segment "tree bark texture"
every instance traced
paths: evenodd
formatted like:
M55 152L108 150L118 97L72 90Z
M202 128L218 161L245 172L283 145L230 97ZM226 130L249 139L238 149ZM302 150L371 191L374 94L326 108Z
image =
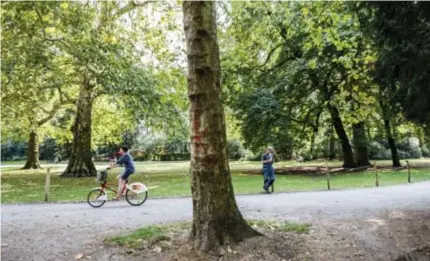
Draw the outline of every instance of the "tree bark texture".
M259 234L250 227L243 218L237 207L232 186L228 160L225 122L224 113L221 101L220 66L216 29L216 16L213 2L197 1L183 1L184 27L186 39L188 67L188 92L190 104L191 154L191 185L193 204L193 221L190 239L195 248L202 251L209 252L227 243L234 243Z
M370 165L369 159L368 156L368 151L366 133L364 125L364 122L358 122L360 123L353 124L352 129L353 127L353 142L355 150L355 163L359 166L366 166Z
M331 160L335 159L336 155L335 154L335 142L336 142L333 131L333 126L331 126L328 133L329 137L328 150L328 156L329 160Z
M384 124L386 135L387 140L391 151L391 155L392 159L393 167L399 167L401 166L396 146L395 141L392 134L391 125L389 120L385 119L384 122Z
M352 149L347 135L343 126L343 125L338 109L334 106L328 103L327 107L330 114L332 123L339 139L340 139L342 145L343 159L344 160L343 165L344 168L352 168L356 167L354 160Z
M315 147L315 139L318 134L319 133L315 130L313 130L311 137L310 152L309 151L310 155L310 160L312 160L316 158Z
M88 80L85 80L80 89L77 107L77 112L74 124L72 127L73 136L72 151L67 168L62 175L64 177L81 177L96 176L96 169L92 160L91 145L92 105L93 107L92 88Z
M40 167L39 158L39 146L38 135L36 130L32 129L30 132L29 136L28 147L26 163L22 169L38 169L42 167Z

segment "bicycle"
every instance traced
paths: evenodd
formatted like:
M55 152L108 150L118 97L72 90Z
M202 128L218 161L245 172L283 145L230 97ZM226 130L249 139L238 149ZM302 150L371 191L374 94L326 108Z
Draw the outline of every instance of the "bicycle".
M97 208L103 206L108 199L107 196L106 189L111 191L117 195L117 190L111 188L108 186L117 186L117 184L107 182L107 178L109 167L103 171L97 173L97 181L101 183L101 188L95 188L89 192L87 199L87 203L92 207ZM128 178L121 190L121 194L123 197L125 192L125 198L128 203L133 206L139 206L143 204L146 200L148 195L148 189L143 183L135 182L128 185Z

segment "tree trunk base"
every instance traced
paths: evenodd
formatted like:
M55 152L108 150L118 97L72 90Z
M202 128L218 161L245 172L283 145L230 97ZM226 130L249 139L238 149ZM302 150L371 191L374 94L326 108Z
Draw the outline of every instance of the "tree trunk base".
M357 162L356 167L365 167L370 165L372 164L368 161L366 162Z
M89 164L85 164L85 162L78 162L74 164L75 163L70 162L68 166L61 176L62 177L93 177L97 175L97 172L95 167L93 163L92 162Z
M246 223L246 221L241 218L228 218L223 220L227 220L227 222L223 222L217 226L205 226L205 224L200 224L204 226L203 230L197 235L194 225L190 236L190 242L194 248L194 249L205 252L212 252L216 255L218 250L224 246L229 245L234 245L246 239L259 236L264 236L264 235L255 230Z
M39 163L40 162L31 162L27 161L24 167L20 169L42 169L42 168Z
M352 169L357 167L358 166L354 163L355 164L351 163L343 163L342 167L348 169Z

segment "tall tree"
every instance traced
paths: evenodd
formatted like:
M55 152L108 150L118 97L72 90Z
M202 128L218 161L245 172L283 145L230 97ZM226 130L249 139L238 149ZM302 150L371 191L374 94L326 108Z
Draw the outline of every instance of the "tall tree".
M38 21L47 15L45 11L35 12L33 3L2 3L2 25L3 29L2 36L2 83L4 87L2 94L2 127L3 138L19 137L24 131L28 137L27 161L23 169L40 168L39 159L39 138L46 130L46 126L63 108L72 106L74 102L73 95L77 92L73 85L73 73L67 69L68 58L50 46L51 45L44 39L43 28Z
M342 147L344 161L343 166L348 168L356 166L348 133L347 93L349 88L358 87L357 81L361 80L360 67L364 66L367 54L359 43L362 37L356 15L339 2L308 2L304 3L290 2L241 2L232 4L231 16L235 17L227 28L228 33L224 39L231 47L225 52L226 62L231 69L226 78L231 87L234 99L242 97L235 94L249 90L249 86L269 89L279 97L280 109L290 114L290 120L301 124L306 123L311 131L315 132L315 124L323 110L330 115L331 121ZM238 79L230 80L229 74Z
M430 47L427 40L430 34L430 5L425 2L401 2L397 3L383 2L367 3L354 3L360 22L361 29L367 36L373 40L372 46L376 53L377 58L372 65L375 69L372 75L377 86L376 96L379 104L380 113L383 123L385 134L391 153L393 167L401 167L393 130L397 127L392 122L402 111L406 118L419 124L430 123L430 114L428 108L430 104L430 94L428 84L430 77L429 55Z
M183 1L184 28L186 39L188 66L188 92L190 105L191 139L191 186L193 202L193 220L191 238L194 246L198 249L204 251L210 251L229 242L237 242L249 237L259 235L246 222L239 211L235 199L231 179L228 160L225 120L221 99L220 64L217 37L215 8L213 2L195 1Z
M363 13L368 15L363 17L368 34L374 39L378 52L378 60L376 63L377 79L379 83L385 81L389 84L384 84L380 87L388 89L392 94L392 101L400 104L406 119L422 124L430 124L430 90L429 86L430 78L430 45L428 40L430 37L430 3L425 1L403 1L401 2L370 2L363 5L370 10Z
M142 106L149 107L159 98L157 91L153 88L148 72L141 67L135 44L137 32L131 32L126 26L126 21L118 21L123 15L148 2L140 3L130 2L125 5L115 2L94 2L85 4L77 2L62 2L59 8L51 8L35 4L35 11L49 9L49 19L39 19L44 28L45 40L72 58L69 65L76 72L80 88L76 105L76 116L72 127L73 137L71 157L67 167L62 176L75 177L96 175L96 170L92 160L91 150L92 132L92 116L94 101L102 95L122 95L120 99L128 99L129 103L138 103Z

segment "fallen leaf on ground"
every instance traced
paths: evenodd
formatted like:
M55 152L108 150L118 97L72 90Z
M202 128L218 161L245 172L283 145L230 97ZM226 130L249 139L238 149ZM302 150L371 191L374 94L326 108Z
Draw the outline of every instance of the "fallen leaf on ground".
M74 255L75 259L78 260L83 258L85 256L81 253L77 253L79 254Z
M161 253L162 249L158 246L154 247L154 249L152 251L154 252Z

